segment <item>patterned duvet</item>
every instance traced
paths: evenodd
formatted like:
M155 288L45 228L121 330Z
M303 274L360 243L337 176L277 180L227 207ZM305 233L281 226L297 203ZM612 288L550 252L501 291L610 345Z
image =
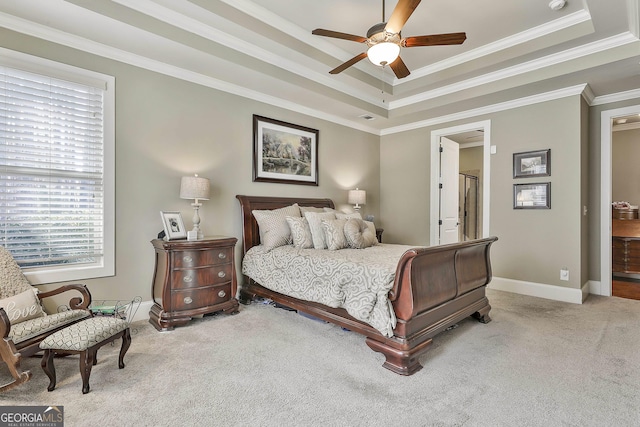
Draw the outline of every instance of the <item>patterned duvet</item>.
M304 300L316 302L335 308L344 308L353 317L369 324L386 336L392 336L396 321L392 306L386 295L393 285L397 265L403 253L413 247L401 245L380 244L364 249L344 249L335 251L312 249L302 249L291 246L283 246L267 251L262 245L253 247L245 254L242 265L243 274L250 277L264 287L280 293Z

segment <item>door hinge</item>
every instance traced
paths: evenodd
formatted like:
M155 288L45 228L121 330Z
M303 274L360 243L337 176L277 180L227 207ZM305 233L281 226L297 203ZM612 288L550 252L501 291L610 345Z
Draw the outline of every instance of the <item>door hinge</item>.
M439 183L439 189L442 189L443 188L443 184L441 183Z
M441 145L439 148L439 152L442 153L443 152L443 148Z
M442 225L443 224L441 219L440 221L439 219L439 225Z

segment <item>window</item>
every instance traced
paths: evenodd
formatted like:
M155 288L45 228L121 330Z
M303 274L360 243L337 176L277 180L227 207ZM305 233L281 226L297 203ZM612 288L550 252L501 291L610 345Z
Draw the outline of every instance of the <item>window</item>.
M10 251L32 283L47 283L113 275L114 271L113 177L114 173L113 155L114 149L114 78L6 50L0 50L0 243Z

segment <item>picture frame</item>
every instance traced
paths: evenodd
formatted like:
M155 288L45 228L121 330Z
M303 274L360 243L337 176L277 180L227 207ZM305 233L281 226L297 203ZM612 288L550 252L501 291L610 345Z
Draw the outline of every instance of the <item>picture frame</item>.
M318 147L319 131L314 129L256 115L253 115L253 131L254 141L253 164L253 182L260 182L281 183L318 186Z
M183 239L187 237L187 232L180 212L176 211L162 211L160 212L165 234L165 240L172 240Z
M516 153L513 154L513 178L523 178L534 177L551 176L551 149L543 149L545 150L540 150Z
M538 183L516 184L513 185L513 209L551 209L551 182L545 182L543 183Z

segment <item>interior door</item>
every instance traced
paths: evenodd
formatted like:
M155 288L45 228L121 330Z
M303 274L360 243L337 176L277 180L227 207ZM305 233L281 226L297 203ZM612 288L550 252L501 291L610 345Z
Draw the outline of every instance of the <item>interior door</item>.
M445 137L441 137L440 142L440 224L439 228L440 244L457 243L459 239L459 144Z

